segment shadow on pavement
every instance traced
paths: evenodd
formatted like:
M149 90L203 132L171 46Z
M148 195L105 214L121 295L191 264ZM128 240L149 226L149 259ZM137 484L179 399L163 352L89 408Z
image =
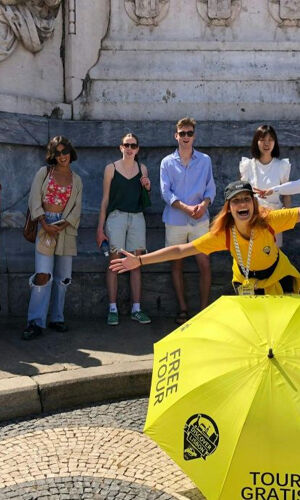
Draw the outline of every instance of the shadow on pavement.
M25 318L0 317L0 379L16 375L30 376L47 373L106 365L124 361L133 361L152 358L153 344L176 328L173 318L154 318L151 324L143 325L133 321L127 316L121 316L119 326L108 326L103 318L96 321L80 320L66 320L70 330L65 333L60 333L46 329L41 337L28 341L21 340L21 334L26 324Z

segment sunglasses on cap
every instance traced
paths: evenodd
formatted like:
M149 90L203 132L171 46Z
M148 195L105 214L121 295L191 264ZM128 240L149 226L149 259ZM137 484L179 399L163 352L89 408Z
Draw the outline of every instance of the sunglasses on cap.
M60 151L58 150L56 150L54 156L57 157L62 156L60 155L65 155L70 154L71 150L69 147L67 147Z
M133 150L137 149L138 147L139 146L135 143L124 143L121 145L127 149L130 148Z
M186 137L184 136L192 137L194 135L194 131L181 131L177 132L180 137Z

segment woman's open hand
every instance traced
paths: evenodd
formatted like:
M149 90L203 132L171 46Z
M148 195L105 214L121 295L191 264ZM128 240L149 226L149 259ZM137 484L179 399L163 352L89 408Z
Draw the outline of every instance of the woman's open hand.
M110 270L119 274L128 271L130 271L137 268L141 266L140 262L139 257L135 255L124 250L120 250L121 253L127 257L123 258L120 258L112 260L109 267Z

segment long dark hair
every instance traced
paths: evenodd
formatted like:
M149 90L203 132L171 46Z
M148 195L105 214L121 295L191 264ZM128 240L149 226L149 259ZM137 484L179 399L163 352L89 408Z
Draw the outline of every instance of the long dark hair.
M62 136L56 136L51 139L50 140L47 146L46 153L46 162L50 165L56 165L57 161L55 157L56 150L59 145L63 145L69 148L70 150L70 163L73 161L77 160L77 154L72 144L66 137Z
M251 151L252 155L255 159L259 159L261 155L258 145L258 141L263 138L268 134L272 137L275 142L274 147L270 155L274 158L279 158L280 154L280 152L278 140L277 135L274 129L271 125L260 125L256 130L254 134L251 147Z

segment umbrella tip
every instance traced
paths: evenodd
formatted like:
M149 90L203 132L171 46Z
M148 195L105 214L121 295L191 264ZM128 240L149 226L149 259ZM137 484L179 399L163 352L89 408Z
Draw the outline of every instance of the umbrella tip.
M273 358L274 356L274 354L272 348L270 348L268 354L268 358Z

